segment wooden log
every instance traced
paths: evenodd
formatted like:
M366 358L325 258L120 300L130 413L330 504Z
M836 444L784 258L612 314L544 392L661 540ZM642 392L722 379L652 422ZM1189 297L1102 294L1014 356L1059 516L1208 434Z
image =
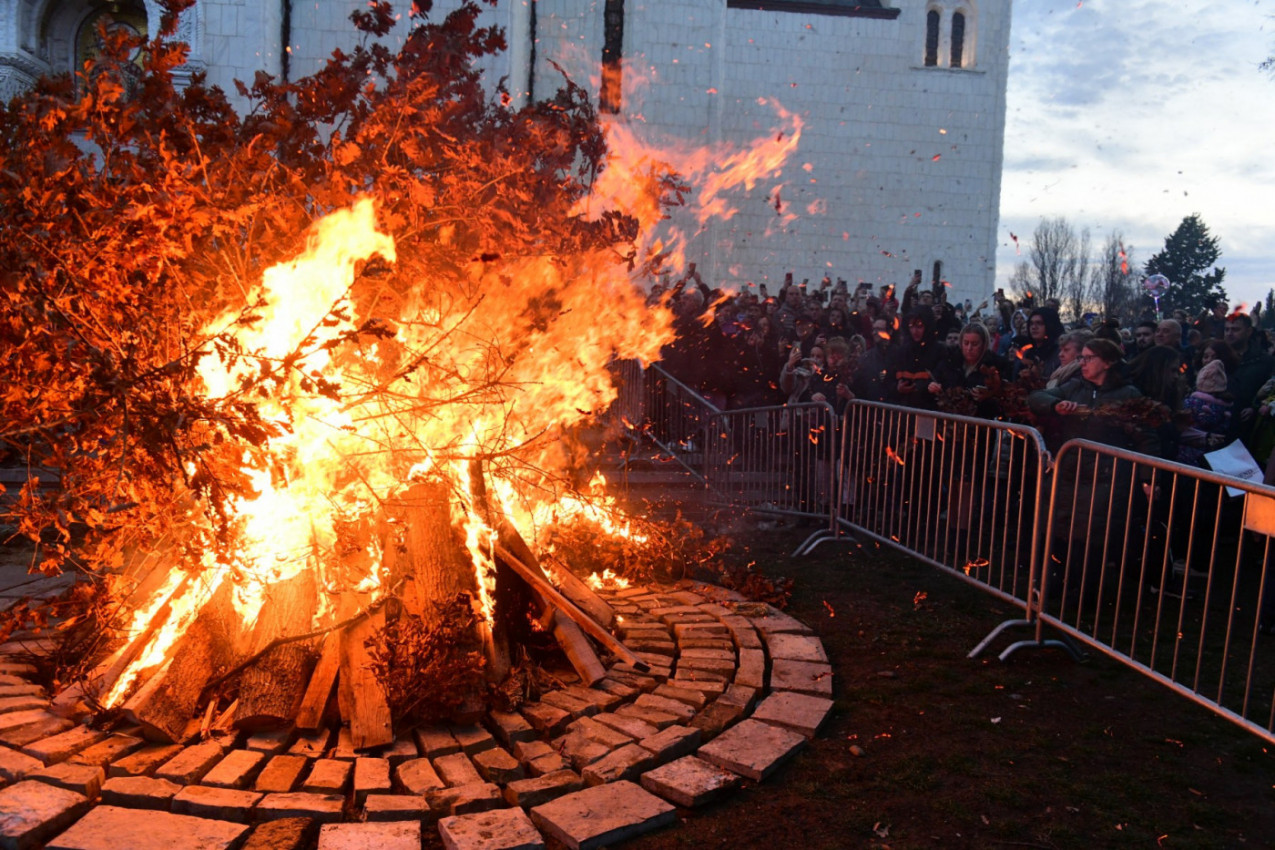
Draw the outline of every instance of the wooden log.
M550 579L563 594L602 626L609 629L614 623L615 613L611 606L596 593L572 571L569 565L555 558L551 570L546 570Z
M240 685L238 705L233 721L235 728L257 731L285 726L293 722L305 693L311 665L309 641L298 641L272 647L244 672ZM270 587L253 631L251 654L261 653L274 641L310 633L317 601L318 586L313 570L305 569L293 577Z
M554 615L553 634L571 664L586 685L594 685L605 677L607 672L582 630L575 622L565 617Z
M234 663L234 648L239 620L232 607L230 584L223 580L191 625L168 651L169 660L163 670L151 676L125 704L124 713L130 721L139 725L147 739L171 743L181 741L196 709L205 684L228 669Z
M462 593L475 603L479 597L478 578L472 561L451 520L451 487L440 478L415 483L397 500L392 510L403 517L403 551L396 559L396 569L401 565L405 584L401 594L404 610L420 618L424 627L430 629L441 626L442 613ZM481 618L475 634L476 648L481 647L488 662L488 675L504 677L508 669L508 647L499 647L485 619ZM458 704L468 707L464 712L470 715L472 707L483 702L481 683L476 683L471 693L456 695Z
M577 623L585 633L596 640L613 653L639 670L648 670L649 666L624 645L622 641L609 633L585 614L557 590L537 567L535 568L519 558L502 545L497 545L496 550L497 557L504 559L517 573L535 589L545 595L558 611Z
M489 644L484 647L487 657L487 679L493 682L504 681L511 667L510 644L527 636L515 633L517 628L525 628L525 615L532 603L522 585L508 568L497 561L495 565L495 586L492 615L488 630L490 635ZM493 508L488 496L482 461L474 457L469 464L469 493L474 510L485 520L489 527L498 531L505 520L503 514Z
M492 511L486 499L485 483L470 486L472 494L486 512L489 525L497 532L499 543L496 550L497 562L505 567L505 583L512 586L515 575L523 580L517 584L528 586L541 607L541 625L553 620L553 635L582 680L591 685L605 677L605 669L577 624L572 619L554 616L555 605L549 595L542 591L546 588L553 590L536 556L517 530L502 512ZM522 567L539 578L535 584L506 557L501 557L502 550L507 557L510 550L517 554L516 558ZM484 482L481 464L476 460L471 463L471 481Z
M367 639L386 624L384 610L379 610L367 618L342 631L338 688L338 696L343 718L349 725L354 749L363 749L390 744L393 740L392 719L385 690L371 667L371 657L366 645Z

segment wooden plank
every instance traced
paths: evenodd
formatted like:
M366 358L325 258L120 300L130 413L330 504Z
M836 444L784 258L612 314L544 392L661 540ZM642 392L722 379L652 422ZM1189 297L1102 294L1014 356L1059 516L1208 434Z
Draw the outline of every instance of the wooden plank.
M609 629L614 623L615 613L611 606L593 591L587 584L574 573L569 565L555 558L551 570L547 570L548 577L563 594L602 626Z
M371 658L365 641L385 625L385 612L379 610L367 618L343 630L340 645L340 669L338 681L338 698L341 705L343 718L349 725L354 749L362 749L391 744L393 740L392 719L385 690L371 669Z
M340 664L341 632L335 631L326 635L320 652L319 659L311 675L301 703L296 713L295 725L301 730L315 730L321 728L324 712L336 681Z

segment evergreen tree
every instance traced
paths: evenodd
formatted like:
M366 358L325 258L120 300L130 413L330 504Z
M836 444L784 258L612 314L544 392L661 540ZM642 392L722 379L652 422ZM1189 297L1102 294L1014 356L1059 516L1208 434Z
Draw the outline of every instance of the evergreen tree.
M1175 231L1165 240L1164 249L1150 258L1145 267L1146 275L1161 274L1168 278L1171 284L1167 295L1161 299L1161 308L1182 308L1192 315L1205 311L1217 300L1228 298L1221 284L1226 270L1214 265L1221 255L1218 237L1211 235L1198 213L1185 217Z

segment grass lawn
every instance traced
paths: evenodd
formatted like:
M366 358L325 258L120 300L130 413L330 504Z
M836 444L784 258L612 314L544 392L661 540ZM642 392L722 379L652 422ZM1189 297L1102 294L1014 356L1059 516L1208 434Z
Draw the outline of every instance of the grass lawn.
M835 671L835 713L817 740L777 774L705 810L688 813L680 827L628 842L625 848L706 847L826 848L1011 847L1070 848L1125 847L1204 848L1275 847L1275 759L1264 742L1104 656L1080 665L1058 650L1026 651L1002 663L994 655L1010 641L1030 637L1022 628L1002 637L988 657L970 661L965 654L997 624L1017 611L922 563L874 546L825 545L803 559L789 557L805 531L780 529L737 533L730 558L796 581L789 610L820 634Z

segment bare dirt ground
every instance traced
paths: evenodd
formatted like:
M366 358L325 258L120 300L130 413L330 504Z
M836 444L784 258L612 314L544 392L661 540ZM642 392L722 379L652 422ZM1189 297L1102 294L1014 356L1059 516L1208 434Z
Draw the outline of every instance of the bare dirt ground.
M1275 847L1275 759L1263 741L1104 656L1080 665L1061 652L1048 649L969 661L965 654L997 624L1017 611L922 563L871 546L826 545L805 559L789 558L804 529L741 532L730 558L755 562L757 570L796 579L789 611L813 627L823 640L835 672L835 713L818 739L777 774L706 810L685 813L681 826L624 844L626 850L687 847L846 848L1204 848ZM1030 636L1020 629L993 648Z

